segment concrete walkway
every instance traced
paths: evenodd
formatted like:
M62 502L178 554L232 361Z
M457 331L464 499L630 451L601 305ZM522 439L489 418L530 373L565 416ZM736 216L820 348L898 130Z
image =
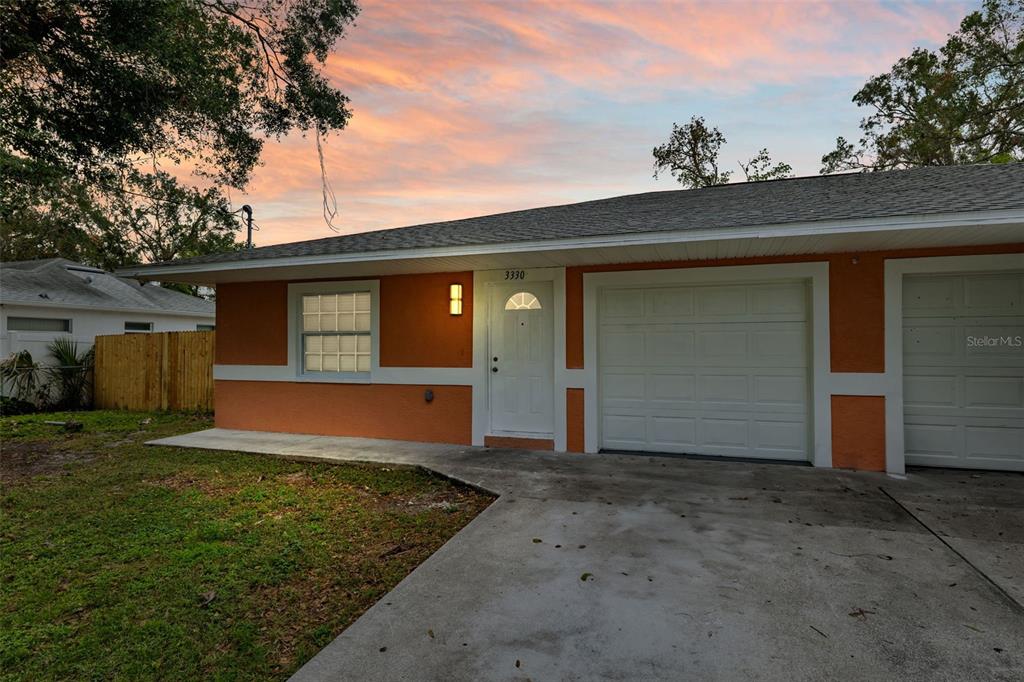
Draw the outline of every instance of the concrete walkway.
M304 459L418 465L499 494L499 499L295 674L295 680L536 680L823 679L1020 680L1024 675L1024 515L1024 475L940 472L914 473L906 479L792 466L638 456L571 455L213 429L153 442L162 445L247 451Z

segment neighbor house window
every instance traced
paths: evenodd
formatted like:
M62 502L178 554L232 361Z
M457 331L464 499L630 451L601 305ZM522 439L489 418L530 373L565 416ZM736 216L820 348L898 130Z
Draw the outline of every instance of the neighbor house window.
M212 324L196 324L196 331L214 331L216 326Z
M124 324L124 329L126 333L138 333L153 332L153 322L140 322L126 321Z
M7 331L45 332L71 333L71 319L8 316L7 321Z
M303 368L309 372L369 372L371 368L371 294L367 291L331 294L302 295L302 324Z

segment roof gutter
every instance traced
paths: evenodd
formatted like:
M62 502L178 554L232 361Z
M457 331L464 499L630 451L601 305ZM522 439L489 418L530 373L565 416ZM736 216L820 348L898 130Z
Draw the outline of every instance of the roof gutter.
M117 276L159 280L161 275L174 275L313 265L338 264L424 258L470 256L591 248L614 247L738 239L769 239L773 238L864 233L898 230L993 225L1024 224L1024 209L864 219L826 222L822 221L748 227L632 233L564 239L556 239L445 247L384 250L380 251L296 256L189 264L142 265L117 269Z

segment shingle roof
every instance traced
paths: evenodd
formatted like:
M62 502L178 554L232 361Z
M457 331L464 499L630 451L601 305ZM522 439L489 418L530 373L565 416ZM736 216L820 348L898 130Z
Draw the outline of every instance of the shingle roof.
M817 176L762 182L740 183L695 190L659 191L471 218L283 244L174 261L174 265L235 262L289 257L363 253L408 249L464 246L647 233L850 220L1024 208L1024 163L1009 164L930 167L898 171Z
M61 258L52 258L43 260L0 263L0 304L56 305L117 310L125 309L144 310L165 313L212 315L215 310L214 302L150 284L140 285L137 281L120 277Z

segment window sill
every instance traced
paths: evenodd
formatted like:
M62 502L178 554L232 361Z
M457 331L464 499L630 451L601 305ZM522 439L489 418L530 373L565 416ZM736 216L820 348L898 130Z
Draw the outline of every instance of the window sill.
M296 377L296 381L300 382L321 383L371 384L371 372L303 372Z

